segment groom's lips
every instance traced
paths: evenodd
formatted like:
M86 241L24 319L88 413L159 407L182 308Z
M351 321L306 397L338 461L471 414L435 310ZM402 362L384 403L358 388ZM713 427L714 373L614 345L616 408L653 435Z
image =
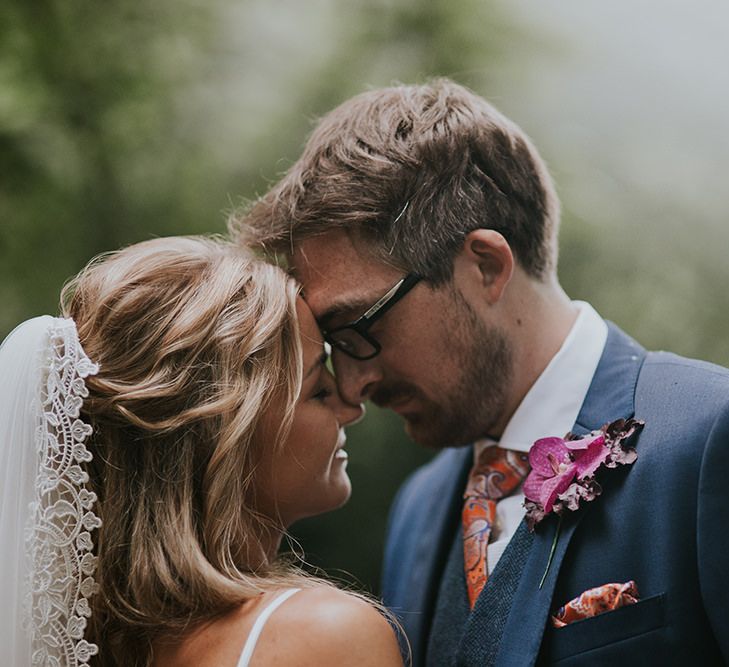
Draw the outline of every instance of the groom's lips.
M380 387L371 397L372 402L379 407L389 409L405 418L416 411L417 403L417 391L412 387L404 383L400 385L389 387Z
M412 405L413 401L411 396L407 396L388 403L384 406L402 416L406 416L408 414L413 412Z

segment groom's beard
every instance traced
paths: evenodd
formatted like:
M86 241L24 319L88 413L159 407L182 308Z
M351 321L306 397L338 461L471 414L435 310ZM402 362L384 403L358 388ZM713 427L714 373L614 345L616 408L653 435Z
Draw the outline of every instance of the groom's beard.
M385 406L411 397L417 405L417 410L405 415L406 429L411 438L421 445L434 448L466 445L489 434L502 419L506 404L506 399L513 372L513 350L506 334L496 327L487 327L459 294L460 303L458 325L443 331L443 352L448 355L452 374L443 378L436 397L426 397L417 387L407 383L402 383L379 388L372 398L376 404Z

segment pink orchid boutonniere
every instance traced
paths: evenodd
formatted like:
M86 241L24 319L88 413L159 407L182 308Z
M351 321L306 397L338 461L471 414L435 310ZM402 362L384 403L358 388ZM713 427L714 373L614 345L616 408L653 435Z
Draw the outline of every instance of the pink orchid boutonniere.
M595 478L595 474L600 467L614 468L620 465L631 465L637 458L637 452L627 444L644 426L644 422L633 419L621 419L608 424L584 437L567 434L566 438L550 437L537 440L529 451L529 461L531 470L524 483L526 518L529 529L533 532L536 525L551 513L559 515L560 519L545 572L540 584L541 588L549 568L557 541L562 514L567 510L573 511L578 509L581 500L588 501L594 500L603 490Z

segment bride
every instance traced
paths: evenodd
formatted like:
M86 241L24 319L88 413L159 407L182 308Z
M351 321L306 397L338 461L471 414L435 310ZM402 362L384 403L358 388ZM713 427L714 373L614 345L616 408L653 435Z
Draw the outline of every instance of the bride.
M363 409L343 402L327 367L323 341L310 311L285 273L216 238L158 238L94 260L63 291L63 318L39 317L21 324L0 347L0 471L2 502L0 513L0 644L8 665L95 665L206 666L280 665L399 666L403 663L390 621L376 605L307 575L275 556L287 528L296 520L340 507L350 495L343 427L359 419Z

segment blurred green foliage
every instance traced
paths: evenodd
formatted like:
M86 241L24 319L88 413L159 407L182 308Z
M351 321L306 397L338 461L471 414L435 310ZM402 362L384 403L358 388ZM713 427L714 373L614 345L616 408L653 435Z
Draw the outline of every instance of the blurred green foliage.
M153 236L224 231L226 214L243 200L263 192L298 155L314 118L364 88L447 75L485 95L526 127L539 146L551 133L530 110L530 98L517 92L533 58L570 49L513 18L506 3L493 0L306 0L247 0L180 0L85 2L3 0L0 13L0 338L25 317L56 311L59 287L95 254ZM659 208L628 178L603 195L602 203L621 200L622 207L597 206L584 213L584 183L569 176L575 157L553 145L545 152L561 186L565 211L562 237L561 278L570 295L588 300L646 344L727 363L729 359L727 268L721 244L696 244L695 209L664 198ZM351 503L336 513L300 523L293 529L312 562L339 576L347 572L369 590L377 591L387 507L405 474L432 455L407 441L397 417L372 409L366 421L352 428L349 437L354 494Z

